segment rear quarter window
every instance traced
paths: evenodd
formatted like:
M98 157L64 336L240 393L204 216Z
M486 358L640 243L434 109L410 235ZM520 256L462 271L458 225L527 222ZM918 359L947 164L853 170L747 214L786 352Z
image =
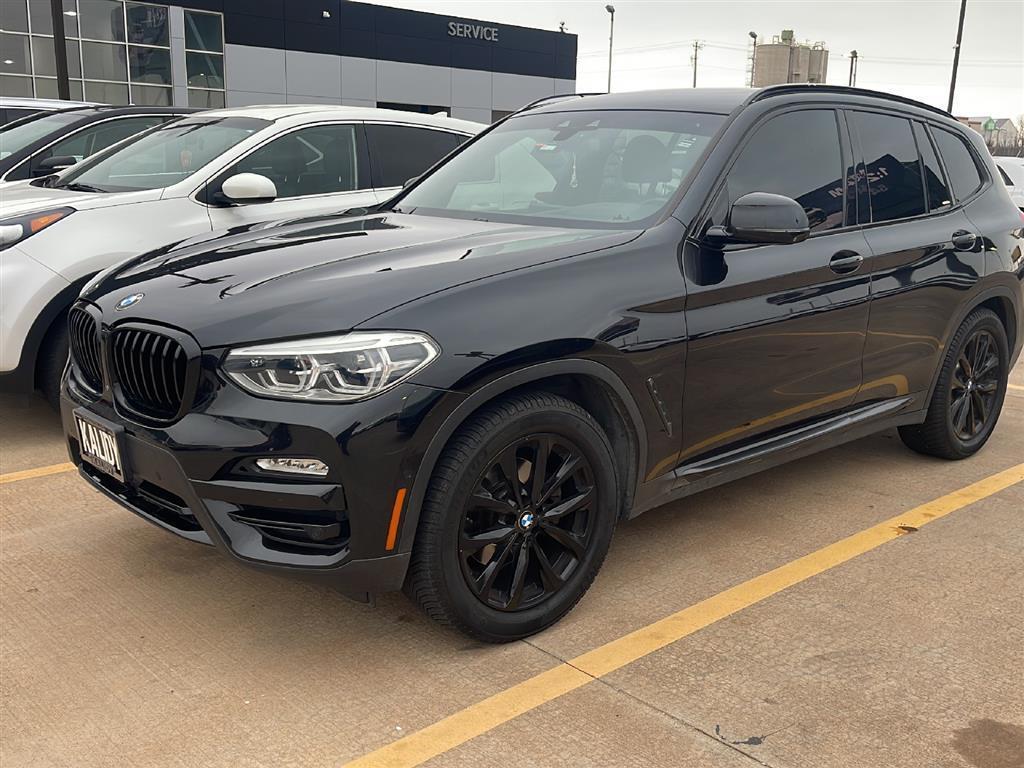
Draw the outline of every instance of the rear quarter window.
M409 180L421 174L463 142L467 137L443 131L411 126L365 124L371 160L372 183L375 188L399 187Z
M951 132L940 128L932 127L932 132L947 172L954 194L959 202L973 195L981 187L983 180L973 155L962 138Z
M868 181L873 222L884 222L921 215L927 211L920 159L910 121L904 118L880 113L854 112L853 121L863 154Z

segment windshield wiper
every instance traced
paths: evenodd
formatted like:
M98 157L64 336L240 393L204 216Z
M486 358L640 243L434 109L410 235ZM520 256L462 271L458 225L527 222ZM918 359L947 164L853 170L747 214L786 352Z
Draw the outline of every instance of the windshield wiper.
M104 193L108 191L98 187L81 183L73 182L68 184L60 185L55 188L67 189L72 191L76 191L94 193Z

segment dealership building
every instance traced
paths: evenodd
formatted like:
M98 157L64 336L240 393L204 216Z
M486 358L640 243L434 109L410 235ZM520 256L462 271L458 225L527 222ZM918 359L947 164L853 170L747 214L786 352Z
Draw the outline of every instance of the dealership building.
M166 0L162 4L117 0L61 0L71 98L108 103L215 107L276 103L324 103L391 108L432 113L443 112L465 119L487 123L538 98L575 91L577 40L575 35L343 0ZM50 0L0 0L0 95L57 98L57 67Z

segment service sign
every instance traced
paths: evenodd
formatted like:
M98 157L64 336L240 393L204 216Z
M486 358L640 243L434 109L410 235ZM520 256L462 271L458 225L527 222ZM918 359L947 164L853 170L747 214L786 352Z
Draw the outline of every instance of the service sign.
M448 24L448 35L454 37L477 39L497 43L499 36L499 30L497 27L487 26L477 23L470 23L451 21Z

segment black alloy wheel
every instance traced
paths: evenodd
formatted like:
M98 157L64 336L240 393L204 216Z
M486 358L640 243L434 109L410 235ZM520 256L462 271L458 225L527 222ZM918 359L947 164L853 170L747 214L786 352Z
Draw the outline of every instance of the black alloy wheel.
M1006 329L1001 319L989 308L976 308L963 322L950 340L923 422L899 426L900 437L909 448L923 454L954 460L970 457L984 446L996 425L1006 393L1009 367L1009 348Z
M580 404L546 391L526 391L490 403L468 418L452 436L434 467L421 510L404 590L432 618L486 642L507 642L527 637L554 624L574 607L591 585L606 556L622 506L613 447L601 426Z
M951 378L950 419L957 437L965 442L973 439L987 427L989 419L995 414L1001 373L1000 358L995 339L989 331L980 329L971 336L961 351Z
M598 500L591 465L580 449L565 437L547 433L523 437L503 448L478 481L464 511L459 546L463 575L474 595L485 604L501 611L520 611L537 605L558 593L578 566L591 544L594 506Z

